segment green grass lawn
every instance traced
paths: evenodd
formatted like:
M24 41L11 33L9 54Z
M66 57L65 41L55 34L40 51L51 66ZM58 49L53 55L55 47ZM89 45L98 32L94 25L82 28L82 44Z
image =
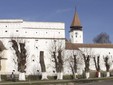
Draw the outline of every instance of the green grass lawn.
M21 81L17 82L6 82L8 81L4 82L0 82L0 85L60 85L58 84L62 85L60 84L64 85L68 85L68 83L87 83L97 81L102 81L109 80L113 80L113 77L105 78L106 77L102 78L97 78L83 79L69 80L44 80L30 81L25 81L21 82L23 81L19 82Z

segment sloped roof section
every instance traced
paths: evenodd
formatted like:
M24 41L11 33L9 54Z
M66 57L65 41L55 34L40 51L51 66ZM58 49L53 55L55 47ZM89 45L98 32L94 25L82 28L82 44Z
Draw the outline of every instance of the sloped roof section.
M79 50L79 48L75 45L71 43L66 43L65 47L66 45L65 49L70 50Z
M78 50L80 48L113 48L113 44L75 44L68 42L66 42L66 49L73 50Z
M71 31L75 29L78 30L82 30L82 28L79 17L77 12L75 11L74 17L72 23L70 27L71 29Z

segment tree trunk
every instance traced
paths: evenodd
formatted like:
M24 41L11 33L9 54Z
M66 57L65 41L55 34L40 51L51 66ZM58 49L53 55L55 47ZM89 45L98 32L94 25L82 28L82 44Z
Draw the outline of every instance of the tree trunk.
M109 70L106 74L106 77L110 77L110 73Z
M101 76L101 72L99 70L98 74L98 78L102 77Z
M59 50L58 53L58 70L57 75L57 79L61 79L59 80L63 79L63 71L62 73L63 69L63 62L61 52L61 50Z
M74 79L77 79L77 58L75 54L74 57Z
M42 51L40 51L40 62L42 74L42 80L45 79L47 79L46 69L44 59L44 52Z
M63 72L58 72L57 75L57 80L62 80L63 78Z
M108 63L109 57L107 57L109 56L105 57L104 62L105 60L106 71L107 73L106 72L106 77L110 77L109 68L110 70L110 64Z
M0 81L2 81L1 77L1 73L0 76Z
M56 55L56 52L53 52L53 57L55 61L55 67L57 73L58 71L58 63Z
M85 64L85 71L88 76L89 76L89 69L90 71L89 66L90 57L89 54L87 58L84 53L83 56Z
M47 79L49 79L47 77L47 73L46 72L42 72L42 79L41 77L42 80Z
M77 79L77 73L74 73L74 79Z
M20 47L20 58L21 56L19 66L19 71L23 73L24 71L25 73L26 64L25 66L26 62L26 56L27 58L26 54L25 43L19 43Z
M74 72L77 73L77 59L75 54L74 57Z
M90 76L90 73L88 72L86 72L86 78L87 80Z
M25 81L26 80L25 75L25 73L19 73L19 80L21 81Z
M92 59L94 59L95 67L97 72L96 73L96 77L100 78L101 77L100 70L100 56L98 56L97 59L97 64L96 61L95 57Z

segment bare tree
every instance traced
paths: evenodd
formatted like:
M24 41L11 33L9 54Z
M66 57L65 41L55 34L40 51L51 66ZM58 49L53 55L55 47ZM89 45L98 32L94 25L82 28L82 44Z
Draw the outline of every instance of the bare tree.
M89 67L90 63L89 64L90 60L90 57L92 56L87 55L89 56L85 56L85 54L83 54L83 55L85 66L86 78L89 78L89 71L90 71Z
M92 48L84 48L80 50L80 51L82 55L84 60L85 68L84 67L85 72L86 76L85 74L86 78L88 78L90 77L90 71L89 73L90 69L89 67L90 65L90 61L94 54L94 50L93 52Z
M106 69L107 75L107 77L110 77L110 71L109 73L110 68L109 57L107 55L104 59Z
M93 41L95 43L111 43L109 36L107 33L102 33L104 32L101 33L94 38Z
M25 43L19 43L20 47L20 59L19 68L17 68L21 71L19 72L25 72L26 64L25 66L26 62L26 56L27 58L26 54Z
M0 72L2 68L1 61L2 60L6 60L8 59L4 57L8 57L1 54L5 51L3 50L7 50L6 49L2 42L1 40L0 43ZM1 74L0 76L0 82L1 80Z
M53 59L55 60L51 61L55 63L55 68L57 73L58 71L58 63L56 53L54 50L53 55Z
M53 59L54 57L56 71L58 73L57 78L58 79L62 79L63 75L62 77L63 65L63 60L61 52L62 54L62 50L60 48L58 51L58 55L57 57L55 52L53 52L53 57L54 55Z
M61 42L58 40L53 40L53 42L52 42L50 47L49 50L50 48L49 52L50 50L50 55L51 55L53 60L52 61L54 64L55 62L55 69L57 73L57 79L62 79L63 77L63 72L62 74L63 68L63 52L64 48L62 42L61 40Z
M77 74L77 55L73 55L73 57L70 56L71 61L70 59L69 62L73 75L73 78L76 79L77 77L76 78Z
M90 69L89 68L90 63L89 65L90 57L89 55L87 56L86 57L84 53L83 56L85 64L85 72L89 72Z
M25 66L26 62L26 56L27 58L26 54L25 43L18 42L15 40L11 40L13 44L12 45L12 46L15 51L17 57L18 67L18 71L21 72L20 77L19 75L19 80L25 80L25 72L26 64ZM20 47L20 52L19 50ZM22 76L22 77L21 78L21 76Z
M96 72L96 75L98 77L102 76L100 75L100 56L97 57L97 59L96 59L96 57L93 57L94 63L95 64L96 71L98 71ZM96 61L97 60L97 61Z

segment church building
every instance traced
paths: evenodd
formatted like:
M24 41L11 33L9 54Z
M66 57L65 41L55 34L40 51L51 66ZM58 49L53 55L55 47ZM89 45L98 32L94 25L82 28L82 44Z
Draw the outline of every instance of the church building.
M81 74L84 70L84 61L82 57L81 58L82 54L92 57L90 59L90 68L91 70L95 70L94 62L93 61L93 57L97 57L100 56L100 63L101 70L106 70L105 65L104 58L108 56L109 58L110 68L112 71L113 67L113 44L85 44L82 42L86 40L83 39L83 30L86 29L82 27L78 14L75 11L74 17L72 21L72 23L70 27L70 41L66 41L65 32L65 23L59 22L34 22L26 21L19 19L1 19L0 22L0 39L4 46L7 51L8 49L8 52L6 52L2 51L0 55L1 55L2 58L7 58L5 59L1 59L1 68L0 73L3 74L9 74L13 71L17 72L18 74L18 64L17 62L19 61L16 52L20 52L20 54L22 50L20 46L21 43L24 43L25 45L24 47L26 51L24 51L26 56L25 61L25 69L26 75L36 75L41 73L40 58L40 52L43 51L44 53L44 58L46 70L48 75L52 75L56 73L55 66L53 58L53 52L55 52L60 47L63 51L62 55L65 62L63 64L63 74L72 74L72 70L70 66L71 65L70 63L73 59L70 58L74 55L76 55L78 59L78 63L77 72ZM14 40L17 42L17 51L15 49L13 46L12 40Z

